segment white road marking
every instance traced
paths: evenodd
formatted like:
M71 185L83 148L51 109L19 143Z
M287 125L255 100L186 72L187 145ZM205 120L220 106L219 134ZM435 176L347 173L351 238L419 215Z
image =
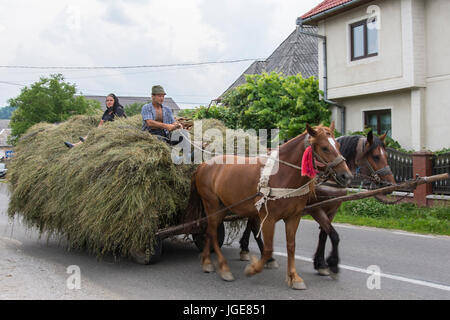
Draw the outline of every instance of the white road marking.
M438 284L420 280L412 279L400 276L390 275L391 274L380 273L380 276L386 278L390 279L409 283L424 286L433 288L446 291L450 291L450 286ZM373 274L371 271L364 269L356 267L339 264L339 267L342 269L358 272L371 275ZM308 262L313 262L313 259L306 257L295 255L295 259ZM273 252L274 255L282 256L287 258L287 253L279 252Z
M400 232L394 231L396 232L391 232L394 234L408 236L424 238L434 239L437 237L426 235L416 234L412 233Z
M20 241L12 238L0 237L0 241L11 245L11 244L17 246L21 246L24 244Z
M445 235L425 235L409 232L396 230L392 230L380 228L363 226L355 226L347 224L333 223L333 226L337 228L341 228L357 230L363 230L379 232L387 232L393 234L405 236L410 236L431 239L443 239L450 240L450 237ZM311 223L318 224L315 222L316 221L303 219L300 223Z

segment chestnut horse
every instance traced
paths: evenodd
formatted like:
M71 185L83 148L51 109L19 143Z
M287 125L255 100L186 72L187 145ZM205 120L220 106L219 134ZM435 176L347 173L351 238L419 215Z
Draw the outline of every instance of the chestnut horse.
M358 135L338 137L337 139L340 145L340 151L345 158L348 166L353 174L359 175L378 185L392 184L396 184L394 177L389 167L385 143L386 134L379 137L373 135L371 130L366 137ZM320 231L318 244L316 252L314 256L314 267L320 275L336 275L339 271L338 266L337 243L339 242L339 238L331 223L341 203L340 202L335 204L320 208L309 210L303 214L310 214L320 225ZM243 261L250 261L249 248L248 249L250 235L252 232L262 255L263 251L263 242L260 236L257 236L260 224L258 219L250 218L240 241L241 252L239 257ZM317 197L310 198L307 204L312 204L328 198L343 196L347 193L345 189L330 186L318 185L315 190ZM324 253L327 236L329 236L332 243L333 248L329 258L325 261ZM269 268L276 268L278 265L275 259L271 258L266 266Z
M207 217L208 222L205 245L201 257L202 268L204 272L214 272L214 266L210 258L211 250L211 243L218 258L218 272L223 280L230 281L234 280L226 260L222 253L217 240L217 227L223 220L226 214L230 212L242 217L259 217L263 222L261 228L264 240L264 249L261 259L248 265L245 271L246 275L250 276L262 271L267 261L272 257L274 229L276 222L283 219L285 223L288 258L288 267L287 280L289 287L296 289L306 289L303 279L297 274L295 266L295 237L303 209L313 189L314 181L308 176L303 176L298 169L301 165L303 155L308 146L311 146L314 156L321 159L321 162L333 168L336 179L349 183L352 177L351 173L338 149L338 144L334 137L334 122L329 128L321 126L313 128L308 125L306 132L292 139L279 147L278 171L270 176L268 183L269 188L282 188L297 189L309 183L310 188L305 195L269 201L258 211L255 206L255 201L245 201L245 199L253 199L260 200L262 196L259 189L260 175L265 163L259 158L255 159L230 155L221 155L201 164L192 177L190 204L200 204L200 199Z

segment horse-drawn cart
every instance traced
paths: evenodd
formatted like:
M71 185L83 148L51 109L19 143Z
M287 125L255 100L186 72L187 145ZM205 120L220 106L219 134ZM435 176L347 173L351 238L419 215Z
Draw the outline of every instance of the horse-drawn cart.
M145 264L150 264L156 262L161 258L163 245L163 240L170 237L185 234L191 234L194 242L197 248L202 251L204 246L207 217L199 219L159 230L156 234L157 240L153 254L149 254L149 252L133 255L134 260L138 263ZM391 193L395 191L403 191L407 190L411 192L418 186L427 183L431 183L440 180L449 179L449 173L425 177L421 177L396 185L389 186L377 189L351 194L322 201L309 205L304 208L305 212L312 209L346 201L358 200L384 194ZM223 223L219 225L217 234L220 248L223 245L225 237L225 228ZM234 215L228 215L223 221L228 222L239 220L244 218ZM230 209L231 206L223 209L224 210ZM248 201L251 199L245 199L242 201Z

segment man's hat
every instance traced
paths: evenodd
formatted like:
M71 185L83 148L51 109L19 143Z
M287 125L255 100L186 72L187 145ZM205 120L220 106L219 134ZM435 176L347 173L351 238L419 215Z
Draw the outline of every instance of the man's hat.
M158 95L162 94L166 95L166 94L162 86L158 85L156 85L152 87L152 95Z

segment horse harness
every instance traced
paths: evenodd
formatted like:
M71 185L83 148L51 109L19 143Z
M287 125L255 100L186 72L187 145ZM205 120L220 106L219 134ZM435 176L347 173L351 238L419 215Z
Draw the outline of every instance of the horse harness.
M298 197L306 195L311 191L310 184L318 181L319 179L323 181L328 180L330 175L334 177L337 182L337 175L334 168L346 159L342 155L338 155L332 162L328 163L321 158L314 150L312 147L314 169L316 169L315 163L315 159L326 166L326 170L321 176L317 176L304 185L296 189L288 188L273 188L268 186L269 180L272 173L275 161L292 167L301 171L301 167L292 164L278 159L278 150L273 151L269 157L265 165L262 169L257 191L263 197L254 204L259 213L263 204L266 206L266 218L268 213L267 206L267 201L272 201L287 198ZM310 136L308 133L305 138L305 149L312 145L309 141Z
M369 178L378 184L383 183L380 177L389 175L393 174L389 166L390 165L385 166L385 167L375 171L369 162L365 154L365 145L367 141L367 137L361 137L358 142L356 151L358 156L355 159L355 163L357 167L356 170L356 175L361 175L360 172L362 168L367 167L370 172Z

